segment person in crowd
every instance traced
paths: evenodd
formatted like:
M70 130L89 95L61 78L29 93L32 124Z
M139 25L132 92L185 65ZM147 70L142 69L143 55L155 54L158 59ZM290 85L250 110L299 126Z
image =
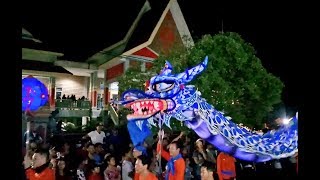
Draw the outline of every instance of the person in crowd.
M97 153L96 153L94 145L91 142L87 147L88 155L88 159L89 161L95 163L93 164L101 165L102 161L102 157Z
M168 161L167 164L166 168L165 179L170 180L182 180L184 179L185 169L185 162L181 155L180 150L182 150L183 146L183 144L180 140L172 142L171 143L169 146L169 152L165 151L162 147L160 143L160 139L164 133L165 132L159 132L158 137L159 135L159 139L157 147L157 150L158 154L161 150L161 156L167 160Z
M215 162L214 155L207 151L204 145L204 141L202 139L198 139L196 142L196 148L193 153L193 159L196 165L195 168L195 179L201 179L200 176L200 171L202 163L205 161Z
M87 179L86 176L87 178L86 174L88 162L88 159L83 157L80 157L76 160L78 160L77 164L76 175L77 180L85 180Z
M105 161L108 166L107 167L104 172L104 179L107 180L121 180L121 168L117 167L116 164L115 157L113 155L109 155L109 157L108 155Z
M123 154L122 169L122 180L132 180L132 176L131 178L130 175L133 170L133 165L131 161L133 156L132 155L132 151L130 147L127 147Z
M104 144L104 143L106 136L104 132L102 130L104 126L103 123L99 122L98 124L97 122L96 129L97 130L92 131L86 135L86 137L90 137L91 138L91 142L94 144L99 143Z
M135 164L135 173L134 180L156 180L158 179L154 174L149 171L149 167L151 163L151 158L145 155L142 155L138 156L136 161Z
M55 180L55 172L53 169L49 168L49 154L48 150L42 149L37 149L33 155L32 158L32 162L30 163L25 163L27 164L31 164L31 166L26 168L26 175L27 179L32 180Z
M223 152L220 152L217 158L217 172L219 176L219 180L234 180L236 177L236 164L235 166L236 159L228 154Z
M187 157L185 159L186 166L185 175L185 180L190 180L194 178L193 174L192 176L193 167L192 169L190 159L191 158Z
M201 168L201 180L214 180L215 164L209 161L204 161L204 163L202 163Z
M69 170L66 166L66 164L65 160L61 157L62 158L57 159L56 176L55 174L56 180L72 180L72 177Z
M91 166L90 165L89 171L89 175L88 180L103 180L103 177L100 173L100 166L95 164Z

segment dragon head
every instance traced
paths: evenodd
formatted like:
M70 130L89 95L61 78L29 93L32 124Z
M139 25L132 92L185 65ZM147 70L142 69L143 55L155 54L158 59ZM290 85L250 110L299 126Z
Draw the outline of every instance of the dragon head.
M204 61L192 68L188 69L182 73L176 74L172 74L172 67L170 63L166 60L165 66L158 75L151 77L149 85L148 90L145 92L138 90L129 90L123 93L121 103L134 112L126 117L129 120L142 120L147 119L160 113L173 113L178 107L183 106L184 93L188 90L185 85L194 79L195 76L200 74L206 67L208 62L208 58L206 55Z

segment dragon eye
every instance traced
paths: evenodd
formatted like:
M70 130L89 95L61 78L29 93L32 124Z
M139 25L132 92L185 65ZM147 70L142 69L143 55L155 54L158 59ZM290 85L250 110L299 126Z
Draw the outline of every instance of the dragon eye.
M165 92L170 90L173 89L174 85L174 82L158 82L160 83L156 83L152 85L152 89L157 92Z

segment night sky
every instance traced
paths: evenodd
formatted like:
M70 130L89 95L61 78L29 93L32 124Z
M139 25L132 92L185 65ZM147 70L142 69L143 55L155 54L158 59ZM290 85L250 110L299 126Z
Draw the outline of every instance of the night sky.
M301 23L302 19L297 17L296 8L278 4L253 4L247 5L233 4L231 5L226 2L223 4L210 1L190 0L178 0L190 31L194 39L198 39L205 34L215 34L222 30L222 20L224 32L231 31L239 33L246 41L251 43L257 51L257 55L261 60L265 68L283 81L285 85L283 93L283 100L287 106L294 107L298 107L302 104L303 97L299 91L299 74L297 71L300 65L295 53L298 49L296 43L299 33L297 26ZM47 1L36 8L24 8L22 14L22 26L32 33L34 37L43 41L40 48L65 53L65 59L77 61L83 61L88 57L122 39L133 22L145 0L116 0L101 4L92 4L76 2L79 8L67 6L61 3L59 4L55 1L51 3ZM154 10L161 6L165 5L168 0L150 0L151 5ZM34 4L29 4L30 7L34 7Z

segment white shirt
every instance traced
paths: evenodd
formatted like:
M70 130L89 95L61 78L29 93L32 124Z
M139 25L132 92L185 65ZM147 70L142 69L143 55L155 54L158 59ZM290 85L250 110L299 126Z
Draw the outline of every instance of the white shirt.
M103 143L103 139L106 137L104 132L102 130L99 134L97 131L97 130L93 131L90 131L92 132L88 133L89 138L90 137L93 144L100 143L104 144Z
M122 164L122 180L132 180L132 178L127 175L132 171L133 171L133 166L131 162L126 160L124 160Z

